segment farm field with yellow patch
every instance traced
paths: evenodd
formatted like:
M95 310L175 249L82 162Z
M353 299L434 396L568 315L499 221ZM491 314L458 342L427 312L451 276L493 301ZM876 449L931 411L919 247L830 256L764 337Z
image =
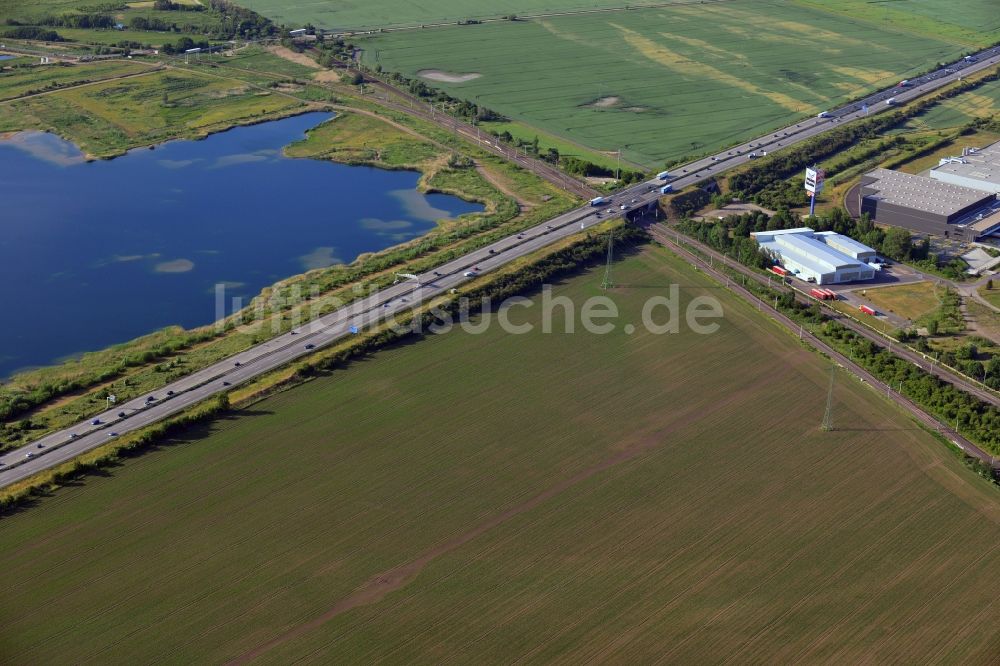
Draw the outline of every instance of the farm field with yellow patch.
M861 94L911 76L938 62L957 58L967 47L927 35L854 20L841 14L787 0L735 1L669 6L400 31L355 38L368 65L402 73L499 112L515 120L600 152L623 150L623 158L653 169L668 160L722 148L835 106Z

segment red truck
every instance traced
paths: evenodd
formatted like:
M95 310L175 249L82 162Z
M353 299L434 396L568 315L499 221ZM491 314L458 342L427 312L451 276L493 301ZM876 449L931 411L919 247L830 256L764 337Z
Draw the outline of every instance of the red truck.
M876 311L872 308L866 305L862 305L858 307L861 312L872 316L876 315Z

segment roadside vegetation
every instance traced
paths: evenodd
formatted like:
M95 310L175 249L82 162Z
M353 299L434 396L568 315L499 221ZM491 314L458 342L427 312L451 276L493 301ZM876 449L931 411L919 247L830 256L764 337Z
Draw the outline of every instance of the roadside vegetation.
M234 58L219 56L179 69L46 95L46 105L27 107L52 120L52 127L91 151L110 156L131 147L178 136L195 136L243 122L264 120L317 107L297 96L314 97L313 89L337 97L337 118L315 129L306 140L288 147L289 156L422 170L421 189L448 193L484 203L486 212L439 222L437 229L420 238L380 253L285 280L267 289L241 313L232 317L219 331L213 326L187 331L174 327L55 367L19 374L0 385L0 447L15 447L46 432L74 423L103 408L108 392L123 398L149 393L171 381L293 327L292 311L296 308L321 314L331 310L335 302L349 302L360 294L392 282L395 272L421 272L512 232L548 219L576 204L576 200L538 178L431 125L355 97L351 85L317 83L307 76L312 70L255 48ZM9 129L24 128L33 116L8 114ZM267 93L271 83L286 84L300 82L296 91ZM274 104L274 113L256 115L259 104ZM0 103L0 120L7 108L32 101ZM255 318L261 309L267 313L255 326L242 326ZM64 122L59 113L78 119ZM50 99L59 94L61 106Z
M172 432L143 455L36 500L36 505L0 520L0 557L9 579L0 613L7 649L33 663L89 659L113 645L122 660L147 663L161 656L227 661L314 619L362 589L375 589L372 599L275 645L263 658L285 663L307 656L328 661L497 661L514 653L577 662L601 650L607 659L772 660L791 652L809 658L855 661L875 652L917 659L936 649L965 662L988 658L993 647L990 623L969 622L961 609L987 607L993 590L967 571L995 566L1000 511L995 490L971 476L937 441L864 385L839 373L835 389L835 431L820 431L830 364L670 253L621 244L628 257L615 263L616 289L600 290L601 267L556 283L553 294L579 304L592 295L609 295L620 309L620 323L637 322L652 285L681 284L681 308L703 294L719 299L726 316L711 337L683 331L667 340L649 333L565 334L558 315L553 334L508 335L495 326L479 336L456 332L390 348L313 376L307 384L210 421ZM540 325L540 296L528 293L534 302L517 320ZM728 609L707 625L703 609ZM595 236L593 260L600 265L603 242ZM420 561L406 576L385 574ZM871 617L880 617L884 631L870 632ZM630 640L618 650L607 646L625 634ZM71 564L73 576L51 575Z

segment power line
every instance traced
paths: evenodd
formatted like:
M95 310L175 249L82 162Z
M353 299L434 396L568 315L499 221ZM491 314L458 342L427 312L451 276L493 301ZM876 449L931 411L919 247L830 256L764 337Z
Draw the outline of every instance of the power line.
M829 386L825 412L821 428L822 431L830 431L834 430L833 419L833 396L835 377L835 368L831 368Z
M612 278L613 246L613 238L614 230L609 230L606 265L606 269L603 281L601 286L604 289L614 288L614 284Z

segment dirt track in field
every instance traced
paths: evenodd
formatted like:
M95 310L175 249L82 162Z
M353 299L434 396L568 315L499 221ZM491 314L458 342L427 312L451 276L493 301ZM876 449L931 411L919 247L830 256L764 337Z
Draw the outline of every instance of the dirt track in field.
M578 472L530 498L500 513L480 524L427 551L415 559L374 576L356 591L338 601L325 613L270 640L228 662L230 664L243 664L251 662L269 651L327 623L343 613L359 607L377 603L390 593L402 588L414 579L432 561L455 550L489 531L534 508L546 501L610 468L628 462L657 447L663 443L668 430L682 429L717 412L729 409L747 398L747 390L729 393L725 399L716 401L711 409L689 412L676 419L665 429L642 435L638 440L624 446L600 462Z

